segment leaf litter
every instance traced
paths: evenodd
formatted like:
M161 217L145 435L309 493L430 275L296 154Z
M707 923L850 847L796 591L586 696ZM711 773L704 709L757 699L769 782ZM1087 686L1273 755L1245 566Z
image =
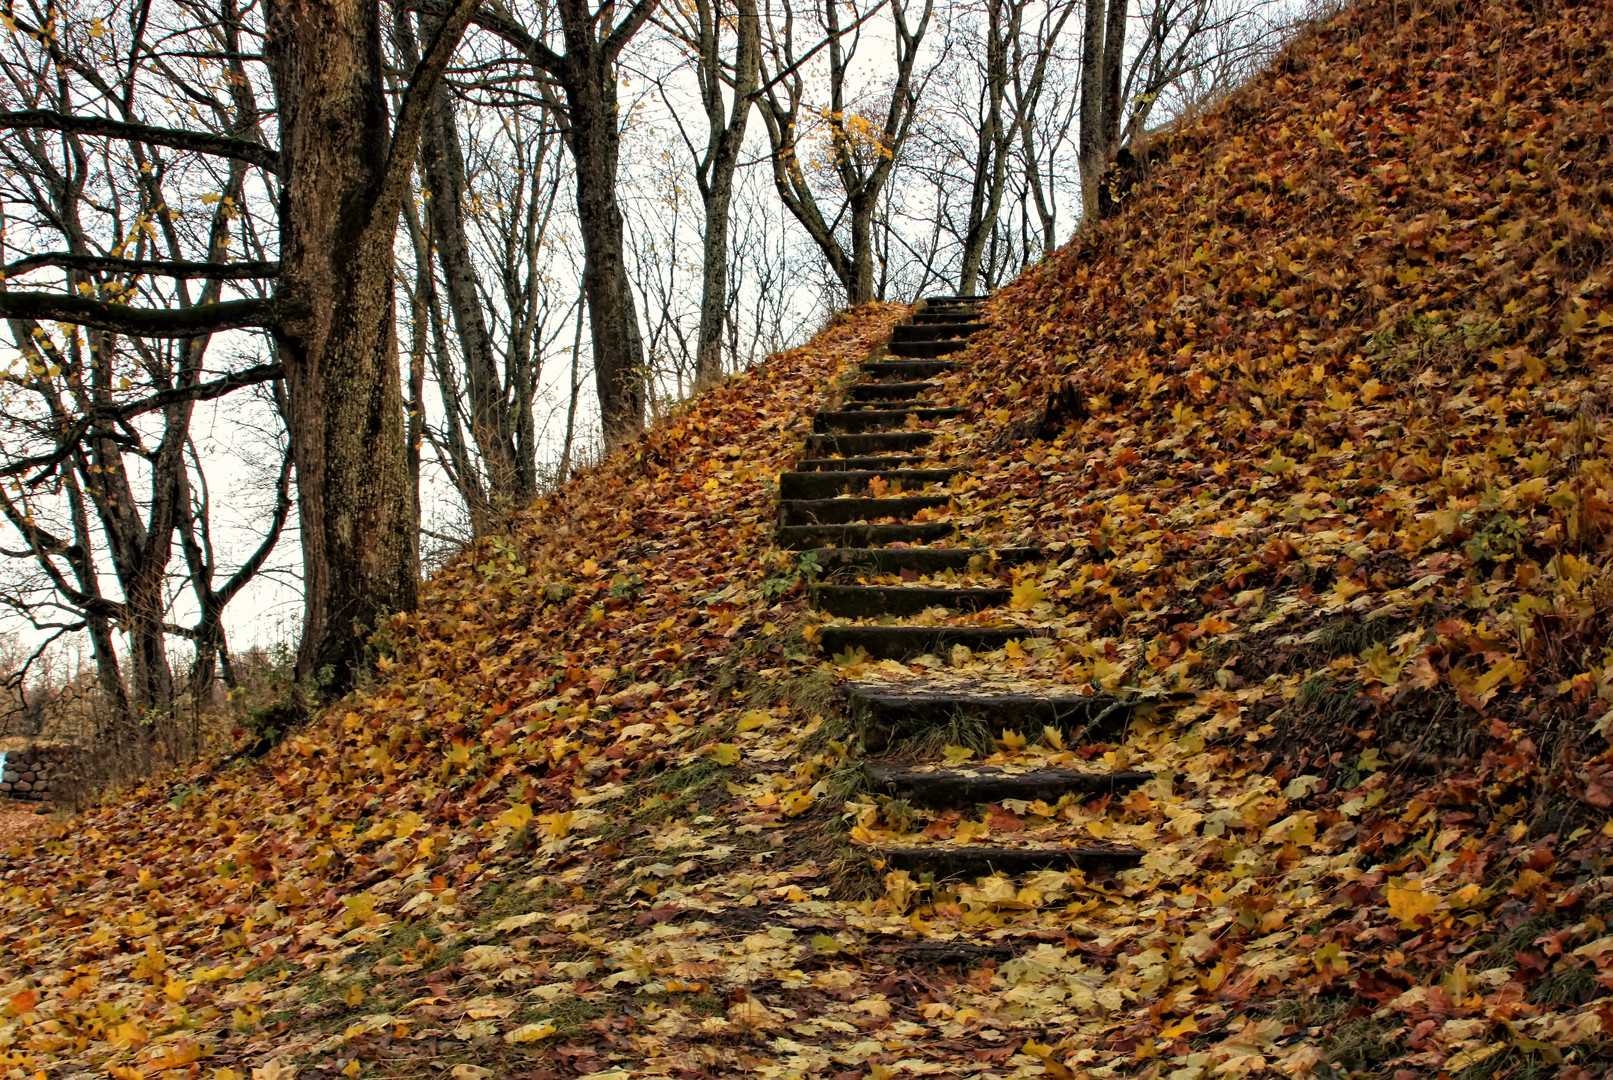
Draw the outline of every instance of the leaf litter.
M803 562L771 547L774 480L797 457L812 415L909 309L877 305L838 318L810 343L726 384L436 575L419 613L395 617L376 640L381 676L255 765L188 776L206 797L175 801L165 781L7 847L0 912L0 1061L9 1076L698 1076L1419 1076L1602 1075L1613 1062L1613 904L1604 867L1613 844L1613 696L1608 258L1610 19L1602 5L1425 2L1410 10L1371 0L1310 31L1249 87L1160 137L1130 211L1080 237L993 299L992 323L933 397L975 412L938 425L934 461L973 460L944 514L971 544L1039 544L1049 561L987 576L1013 589L1009 606L961 616L934 609L909 622L1047 628L1001 649L900 662L817 656ZM934 812L868 793L858 779L863 751L842 695L845 679L911 687L990 686L1124 701L1129 721L1110 743L1000 725L934 755L965 768L1140 768L1155 777L1129 793ZM970 843L1130 843L1142 862L1108 876L1056 869L942 882L880 865L880 846Z

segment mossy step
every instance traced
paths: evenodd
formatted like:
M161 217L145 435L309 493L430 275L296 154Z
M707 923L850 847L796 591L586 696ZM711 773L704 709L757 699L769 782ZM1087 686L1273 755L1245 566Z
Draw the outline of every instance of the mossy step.
M899 406L905 410L945 407L928 398L890 398L871 400L850 400L842 402L838 407L839 411L888 410Z
M1131 703L1111 695L1074 693L1061 689L1038 692L1010 691L989 687L953 687L922 684L907 686L893 682L849 683L846 695L868 743L881 746L898 734L923 732L948 725L961 718L986 724L994 731L1008 729L1031 735L1046 727L1064 733L1072 745L1094 741L1106 741L1122 736L1131 715Z
M780 526L775 529L775 543L788 550L802 550L826 547L873 547L896 543L929 543L950 538L955 530L949 522L930 523L876 524L827 524Z
M835 455L854 456L913 450L923 447L934 439L934 431L882 431L882 432L815 434L808 437L805 452L812 457L826 457Z
M887 352L891 357L914 359L939 358L962 350L967 347L967 342L963 339L918 341L891 341Z
M843 524L887 518L910 518L921 510L945 507L950 501L950 495L901 495L878 498L858 497L835 499L787 499L779 501L779 524L783 526L800 525Z
M870 379L887 379L895 381L906 381L931 378L937 375L956 370L961 366L958 362L938 358L926 359L867 360L861 366L861 371Z
M1050 636L1050 631L1044 628L949 626L928 627L918 626L843 625L833 624L820 627L820 643L826 654L835 655L861 648L872 659L905 659L928 654L942 655L960 644L975 651L990 651L1004 647L1011 641Z
M821 470L785 472L779 476L779 497L786 499L807 499L831 497L840 494L864 491L876 479L883 479L891 485L911 489L934 483L946 484L963 470L952 469Z
M816 561L826 572L851 571L870 573L885 573L909 571L925 575L951 570L966 571L973 560L984 557L989 565L994 562L1016 565L1038 562L1045 557L1041 550L1033 547L1016 547L995 549L960 547L939 548L927 547L900 547L896 548L821 548L812 553Z
M893 330L890 342L919 342L966 338L987 328L988 324L981 322L967 322L963 323L930 323L920 324L914 323L897 325Z
M849 388L849 399L860 401L877 401L917 399L923 394L936 388L939 384L927 381L912 381L889 383L863 383L854 385Z
M1075 868L1109 874L1136 866L1144 853L1139 849L1115 846L1082 846L996 847L985 845L933 844L909 847L883 847L878 852L891 869L933 873L938 878L961 876L976 877L996 873L1017 874L1040 870Z
M943 420L965 415L966 410L957 407L919 408L898 409L865 409L821 411L814 418L814 431L818 433L841 432L865 432L901 429L911 420L922 422Z
M1012 800L1056 802L1064 795L1110 795L1131 790L1153 779L1153 773L1131 770L1109 772L1053 768L1016 773L988 767L966 767L927 770L900 765L873 765L867 769L871 790L903 797L915 805L931 808L968 808L980 804Z
M836 616L854 618L915 615L931 607L965 611L973 611L1005 605L1012 595L1009 589L983 587L881 586L849 585L817 585L811 591L812 607Z
M918 456L898 455L810 458L799 460L795 471L802 472L822 471L833 472L846 472L867 471L882 474L911 466L924 464L927 459Z

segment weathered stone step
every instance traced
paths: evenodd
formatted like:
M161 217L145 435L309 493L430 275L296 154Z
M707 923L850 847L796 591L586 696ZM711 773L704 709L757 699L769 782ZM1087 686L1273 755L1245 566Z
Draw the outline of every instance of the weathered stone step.
M835 499L788 499L779 501L779 524L784 525L843 524L887 518L910 518L921 510L945 507L950 501L951 495L902 495L878 498L858 497Z
M919 456L899 455L805 458L797 462L796 472L824 471L835 472L860 471L885 472L923 464L927 459Z
M913 381L892 383L863 383L854 385L849 388L849 396L851 400L864 401L884 401L917 399L923 394L936 388L938 384L926 381Z
M1094 795L1114 794L1131 790L1153 779L1153 773L1132 770L1106 772L1053 768L1017 773L989 767L933 769L918 769L903 765L875 765L867 767L870 789L905 798L914 805L932 808L967 808L980 804L1012 800L1056 802L1065 794Z
M868 409L821 411L814 418L814 431L820 433L882 431L900 429L912 419L922 422L944 420L964 415L966 410L956 407L884 409Z
M939 358L962 350L967 347L967 341L960 339L933 341L891 341L888 352L891 357L900 358Z
M986 303L990 296L986 295L937 295L924 297L923 302L924 306L967 305L978 305Z
M919 379L926 379L960 368L959 362L942 359L909 359L866 361L861 365L862 372L871 379L886 379L903 381Z
M930 431L885 431L866 433L814 434L807 439L806 450L808 457L826 457L835 455L852 456L875 454L885 452L913 450L924 446L933 440L935 434Z
M982 557L1009 565L1018 565L1040 561L1045 557L1041 549L1026 547L993 549L981 548L966 548L897 547L893 548L821 548L813 552L816 561L826 572L849 571L868 573L892 573L906 570L925 575L951 570L960 571L967 570L972 560Z
M987 328L988 324L979 322L936 324L904 324L894 327L891 342L919 342L966 338Z
M976 320L979 314L971 307L937 307L916 311L913 320L914 325L928 325L948 323L968 323Z
M820 470L787 472L779 476L779 497L786 499L813 499L866 490L871 482L877 478L882 478L894 487L899 486L909 490L933 483L946 484L963 470L945 469L893 469L889 470L846 470L838 471Z
M834 655L860 648L872 659L903 659L929 654L941 655L959 644L977 651L990 651L1004 647L1008 642L1050 636L1045 628L946 626L941 627L836 625L820 627L820 641L825 652Z
M811 597L813 607L841 617L860 618L913 615L932 607L972 611L1005 605L1011 597L1011 589L984 587L970 587L819 585L812 588Z
M945 407L928 398L896 398L892 399L860 400L847 400L838 405L838 411L890 410L899 407L905 410L922 409Z
M780 526L775 529L775 543L788 550L801 550L825 547L873 547L896 543L929 543L950 538L955 530L952 524L945 522L932 523L813 525Z
M853 683L847 686L848 701L870 744L883 746L893 735L927 730L961 717L986 723L994 730L1009 729L1032 735L1047 726L1065 734L1072 745L1095 741L1109 741L1123 733L1132 713L1128 701L1108 695L1085 695L1056 689L1042 693L1011 692L989 687L970 689L922 685L906 688L897 682Z
M889 847L880 849L880 854L892 870L929 871L939 878L962 876L978 877L995 873L1016 874L1038 870L1075 868L1109 874L1135 866L1141 861L1141 849L1113 846L995 847L984 845L931 844L911 847Z

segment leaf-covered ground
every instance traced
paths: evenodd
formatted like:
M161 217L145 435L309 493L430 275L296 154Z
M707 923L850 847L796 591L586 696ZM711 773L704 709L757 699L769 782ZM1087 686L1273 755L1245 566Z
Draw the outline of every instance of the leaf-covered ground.
M992 323L939 396L975 410L930 447L939 460L975 459L945 512L971 543L1039 543L1054 559L1010 572L1010 607L951 619L1057 626L1058 638L904 664L819 656L799 562L771 546L775 477L797 457L811 417L908 309L866 308L727 385L436 576L422 609L377 637L381 676L261 762L173 779L6 850L0 925L0 1059L11 1076L1049 1076L1598 1077L1613 1067L1613 752L1613 427L1613 131L1613 14L1603 5L1368 1L1300 40L1276 68L1151 148L1155 166L1125 213L1078 239L995 298ZM1020 767L1048 763L1150 768L1156 780L1122 799L990 806L972 820L858 793L859 746L836 685L844 677L1100 690L1136 699L1139 717L1118 744L1066 746L1056 732L958 729L928 748L930 759ZM1103 839L1143 847L1144 863L1108 885L1061 871L938 885L879 867L867 849L898 838L905 844Z

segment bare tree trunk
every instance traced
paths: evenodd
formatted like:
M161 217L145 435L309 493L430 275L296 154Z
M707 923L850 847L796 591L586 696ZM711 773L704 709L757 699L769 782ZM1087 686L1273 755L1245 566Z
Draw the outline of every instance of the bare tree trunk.
M717 0L696 0L697 32L690 43L697 47L698 62L696 70L708 123L708 137L704 156L696 162L696 180L703 200L705 217L702 259L702 294L696 354L696 387L707 386L723 375L723 323L728 294L729 230L735 172L759 82L760 26L755 0L735 0L737 39L733 71L733 105L725 119L723 104L723 60L719 50L721 27L725 21Z
M614 63L601 60L589 76L566 82L570 128L568 135L576 170L576 203L584 250L584 285L588 299L589 323L594 353L595 380L607 453L622 447L642 433L646 393L643 346L635 302L626 270L623 219L616 193L619 135Z
M1120 86L1128 0L1091 0L1087 8L1082 63L1079 152L1078 157L1082 185L1083 215L1089 220L1096 220L1099 212L1103 176L1117 147L1121 117Z
M288 419L296 468L304 567L304 625L296 675L345 688L363 655L365 639L382 614L414 606L419 572L416 510L409 480L394 312L394 236L432 94L473 8L471 0L458 1L412 78L394 132L385 102L379 5L341 5L322 0L276 0L267 7L264 53L280 102L282 205L281 272L278 294L284 313L277 329L288 385Z
M784 25L771 29L768 50L775 73L770 79L763 73L767 93L758 100L769 136L773 176L780 199L807 231L845 291L847 303L854 306L875 299L873 220L881 193L900 156L916 112L920 91L912 82L919 49L933 13L933 0L926 0L917 21L909 28L909 8L903 0L883 0L890 10L895 47L896 75L874 147L848 104L848 67L852 57L841 41L868 17L856 14L853 28L842 28L837 0L825 0L822 11L825 37L804 54L797 56L792 38L794 15L787 2L784 6ZM799 69L821 47L827 54L830 107L821 114L828 125L834 169L845 197L843 213L851 230L849 253L822 210L801 163L798 122L804 110L805 85ZM780 100L779 87L783 86L786 100Z
M1009 141L1003 115L1003 107L1008 85L1007 43L1018 38L1021 7L1017 0L988 0L986 17L985 110L977 137L968 227L964 239L958 287L959 295L972 295L976 292L985 247L1000 210L1005 183Z
M421 162L430 228L430 245L443 272L447 302L459 343L469 409L470 432L486 473L485 506L469 507L473 528L479 536L490 529L504 512L530 502L536 494L531 467L523 461L517 444L520 402L510 403L500 373L479 287L465 225L466 168L456 125L453 101L447 86L440 86L433 96L421 143ZM411 64L418 61L418 50L407 12L400 7L394 17L394 37L402 57ZM422 18L422 29L431 34L439 28L440 18Z

